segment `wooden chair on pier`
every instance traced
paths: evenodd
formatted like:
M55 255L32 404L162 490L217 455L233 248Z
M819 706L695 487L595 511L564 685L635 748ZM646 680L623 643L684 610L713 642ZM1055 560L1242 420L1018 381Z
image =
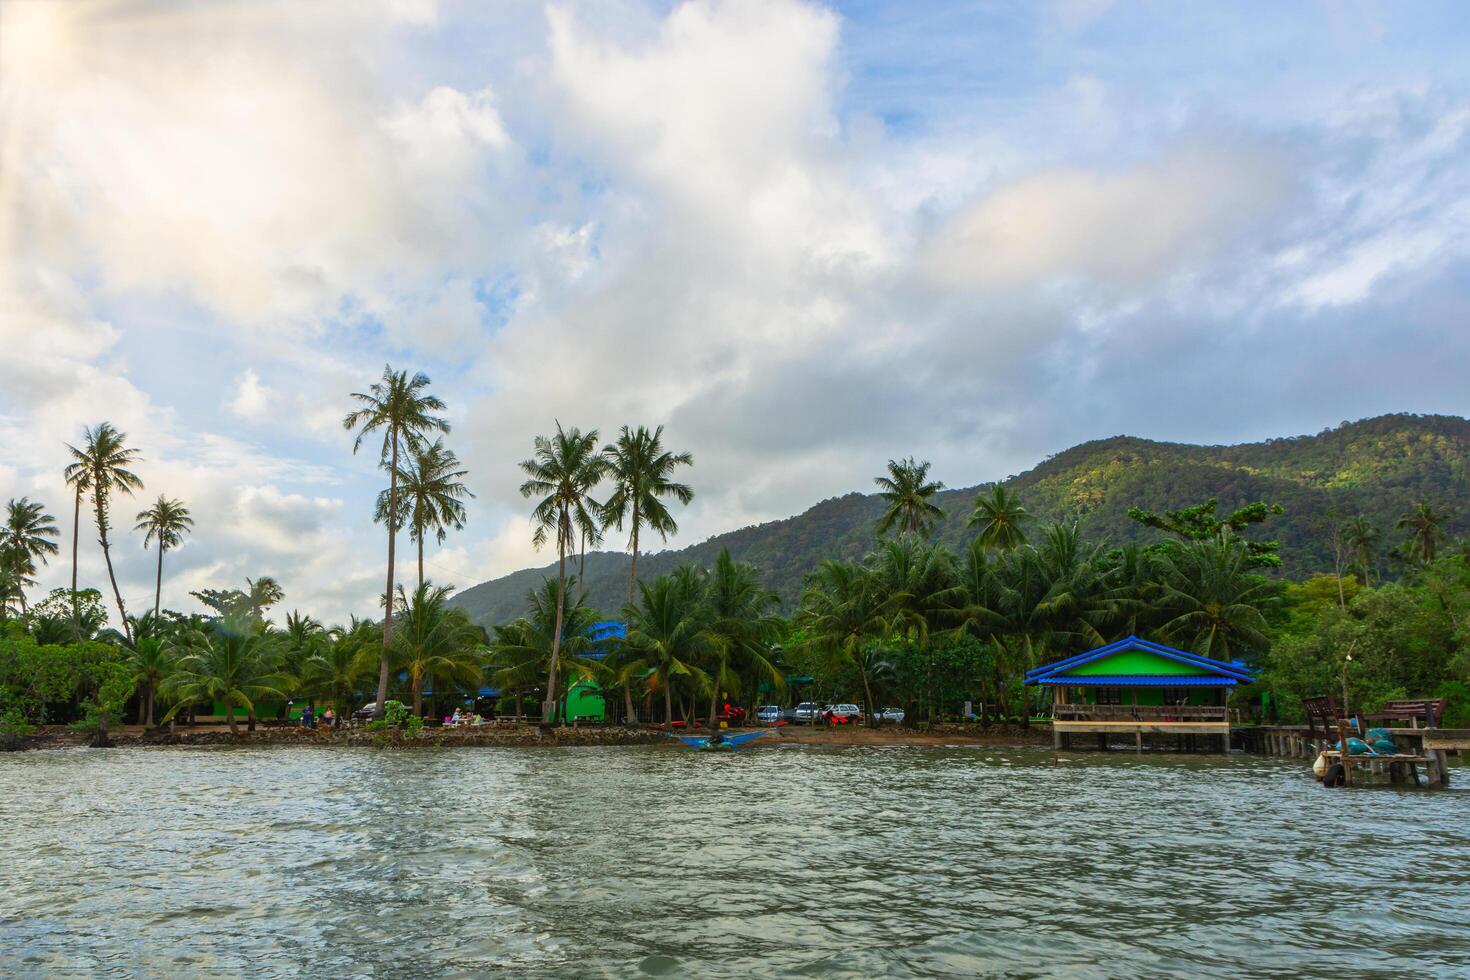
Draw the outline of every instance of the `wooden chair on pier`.
M1309 739L1314 742L1319 739L1334 744L1337 740L1337 723L1339 718L1344 718L1351 723L1354 716L1344 715L1339 701L1332 695L1304 698L1302 702L1307 721ZM1357 732L1365 731L1362 717L1357 717Z
M1381 710L1366 716L1366 720L1371 724L1392 727L1393 722L1407 722L1411 728L1438 728L1448 704L1448 698L1436 699L1403 699L1386 701Z

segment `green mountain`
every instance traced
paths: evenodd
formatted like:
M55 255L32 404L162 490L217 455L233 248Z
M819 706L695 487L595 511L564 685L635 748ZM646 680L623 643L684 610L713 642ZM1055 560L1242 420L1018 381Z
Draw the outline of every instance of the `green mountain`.
M1470 533L1470 515L1462 505L1470 494L1470 421L1459 417L1398 414L1349 423L1312 435L1227 446L1201 446L1121 436L1084 443L1049 458L1031 470L1003 481L1032 512L1045 519L1081 519L1089 537L1116 544L1154 540L1160 532L1140 527L1125 515L1130 506L1162 512L1218 497L1221 514L1256 499L1284 505L1285 513L1266 522L1261 535L1280 540L1285 574L1296 577L1332 568L1331 548L1322 529L1331 522L1363 513L1382 530L1385 550L1403 537L1392 525L1415 501L1427 501L1448 514L1447 537ZM799 595L805 576L823 558L856 558L871 550L882 501L874 495L853 493L821 502L800 515L717 535L699 544L640 557L640 577L653 577L687 561L710 565L722 546L737 558L755 563L789 605ZM526 593L556 567L522 570L462 591L453 598L483 624L503 623L523 613ZM589 604L614 617L627 596L628 555L604 551L586 555L585 581ZM937 502L947 515L939 538L958 550L972 535L966 523L975 495L989 485L944 491Z

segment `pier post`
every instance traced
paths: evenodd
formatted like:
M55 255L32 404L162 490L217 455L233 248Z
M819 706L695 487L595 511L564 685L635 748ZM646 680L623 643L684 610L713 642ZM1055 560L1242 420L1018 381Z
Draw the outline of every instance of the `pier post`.
M1136 752L1140 753L1142 752L1143 744L1142 731L1140 730L1135 733Z

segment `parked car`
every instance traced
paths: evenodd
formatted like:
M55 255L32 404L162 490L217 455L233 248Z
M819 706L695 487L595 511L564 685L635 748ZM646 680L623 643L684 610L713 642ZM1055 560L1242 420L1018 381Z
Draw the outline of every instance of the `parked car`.
M364 721L372 719L377 709L376 702L371 702L352 712L352 721Z
M817 703L811 702L802 702L795 707L793 715L793 720L800 722L815 722L819 717L821 713L821 708Z
M783 712L780 706L774 705L758 706L756 713L757 720L766 724L773 724L783 719Z
M886 723L902 723L905 719L906 715L904 709L892 707L887 707L878 712L876 716L879 721Z
M847 703L831 704L825 708L823 714L824 719L833 724L856 724L862 721L862 710L855 704Z

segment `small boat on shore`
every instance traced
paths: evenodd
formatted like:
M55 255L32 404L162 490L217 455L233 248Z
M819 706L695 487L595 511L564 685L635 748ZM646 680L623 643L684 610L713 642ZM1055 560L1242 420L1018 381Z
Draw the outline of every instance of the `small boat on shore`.
M738 733L726 735L721 733L709 736L684 736L680 735L670 736L687 746L697 751L708 752L732 752L770 732L760 731Z

